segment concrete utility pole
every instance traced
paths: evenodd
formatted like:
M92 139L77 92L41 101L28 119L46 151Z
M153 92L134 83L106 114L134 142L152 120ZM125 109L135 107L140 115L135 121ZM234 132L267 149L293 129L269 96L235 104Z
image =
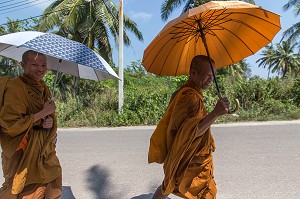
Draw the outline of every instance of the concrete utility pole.
M119 55L118 59L119 69L119 79L120 77L119 84L119 114L122 113L124 95L123 92L124 81L123 72L123 0L120 0L119 15Z

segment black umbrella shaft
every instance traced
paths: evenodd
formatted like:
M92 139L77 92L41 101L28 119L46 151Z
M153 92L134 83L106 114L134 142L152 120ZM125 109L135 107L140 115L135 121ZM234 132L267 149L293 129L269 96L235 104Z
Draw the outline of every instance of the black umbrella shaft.
M219 98L221 99L222 98L222 94L219 87L216 76L214 70L212 62L208 48L206 40L203 29L202 25L201 20L197 20L201 37L203 43L208 57L209 57L209 61L210 65L213 75L213 76L216 86Z

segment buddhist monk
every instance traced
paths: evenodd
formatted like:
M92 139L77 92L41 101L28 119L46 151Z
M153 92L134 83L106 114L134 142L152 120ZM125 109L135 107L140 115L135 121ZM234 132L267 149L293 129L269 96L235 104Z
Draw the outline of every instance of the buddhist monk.
M164 173L165 175L162 183L157 189L153 196L153 199L164 199L171 193L183 198L196 199L215 199L217 191L213 173L213 162L212 153L215 149L214 139L209 128L218 117L228 113L230 103L226 98L218 100L212 112L208 113L205 108L203 99L202 90L209 88L213 81L213 75L208 56L198 55L193 58L191 62L189 78L185 84L177 91L170 103L165 113L151 136L148 157L148 163L163 163ZM212 59L212 67L215 69L214 63Z
M21 65L23 69L23 74L18 77L9 79L6 85L3 102L4 102L0 112L0 123L1 127L0 136L2 151L2 167L5 181L0 189L0 199L10 199L14 198L23 199L57 199L61 198L62 192L62 170L56 153L57 121L55 114L56 105L51 99L50 92L43 79L48 69L46 56L40 53L31 50L25 52L22 57Z

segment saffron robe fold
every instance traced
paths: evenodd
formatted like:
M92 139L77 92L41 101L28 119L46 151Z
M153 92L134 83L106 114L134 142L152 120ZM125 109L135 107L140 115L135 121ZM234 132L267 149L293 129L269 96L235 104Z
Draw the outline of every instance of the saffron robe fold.
M165 176L162 185L162 194L168 194L172 193L181 197L195 199L206 197L215 198L216 192L215 183L213 177L213 168L212 153L215 149L214 141L209 128L202 136L198 137L196 135L198 128L198 123L208 114L204 106L202 93L200 88L196 86L193 82L188 81L184 86L183 85L169 105L164 115L158 124L151 137L148 156L148 162L164 163L164 170Z
M25 186L32 184L46 184L62 176L61 167L55 150L56 146L57 126L57 121L54 114L50 115L54 118L53 127L48 130L41 127L41 119L33 124L34 114L42 110L44 104L50 97L50 91L43 81L37 82L31 79L24 74L22 76L15 78L9 80L5 88L4 103L0 113L1 137L0 136L1 141L2 153L7 159L11 158L15 155L20 153L22 154L14 169L8 162L4 162L4 174L12 170L16 170L15 174L7 177L11 179L5 179L2 189L11 186L11 194L17 194L21 193Z

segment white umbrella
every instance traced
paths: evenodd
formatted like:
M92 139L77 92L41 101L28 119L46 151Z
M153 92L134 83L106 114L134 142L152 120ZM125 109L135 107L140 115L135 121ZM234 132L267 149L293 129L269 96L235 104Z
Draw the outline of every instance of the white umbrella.
M103 58L95 52L83 44L78 42L73 41L58 35L50 33L45 33L33 31L24 31L0 36L0 55L20 61L21 61L23 53L28 50L33 50L42 53L46 55L49 69L67 73L80 78L98 81L113 78L119 79L117 74Z

